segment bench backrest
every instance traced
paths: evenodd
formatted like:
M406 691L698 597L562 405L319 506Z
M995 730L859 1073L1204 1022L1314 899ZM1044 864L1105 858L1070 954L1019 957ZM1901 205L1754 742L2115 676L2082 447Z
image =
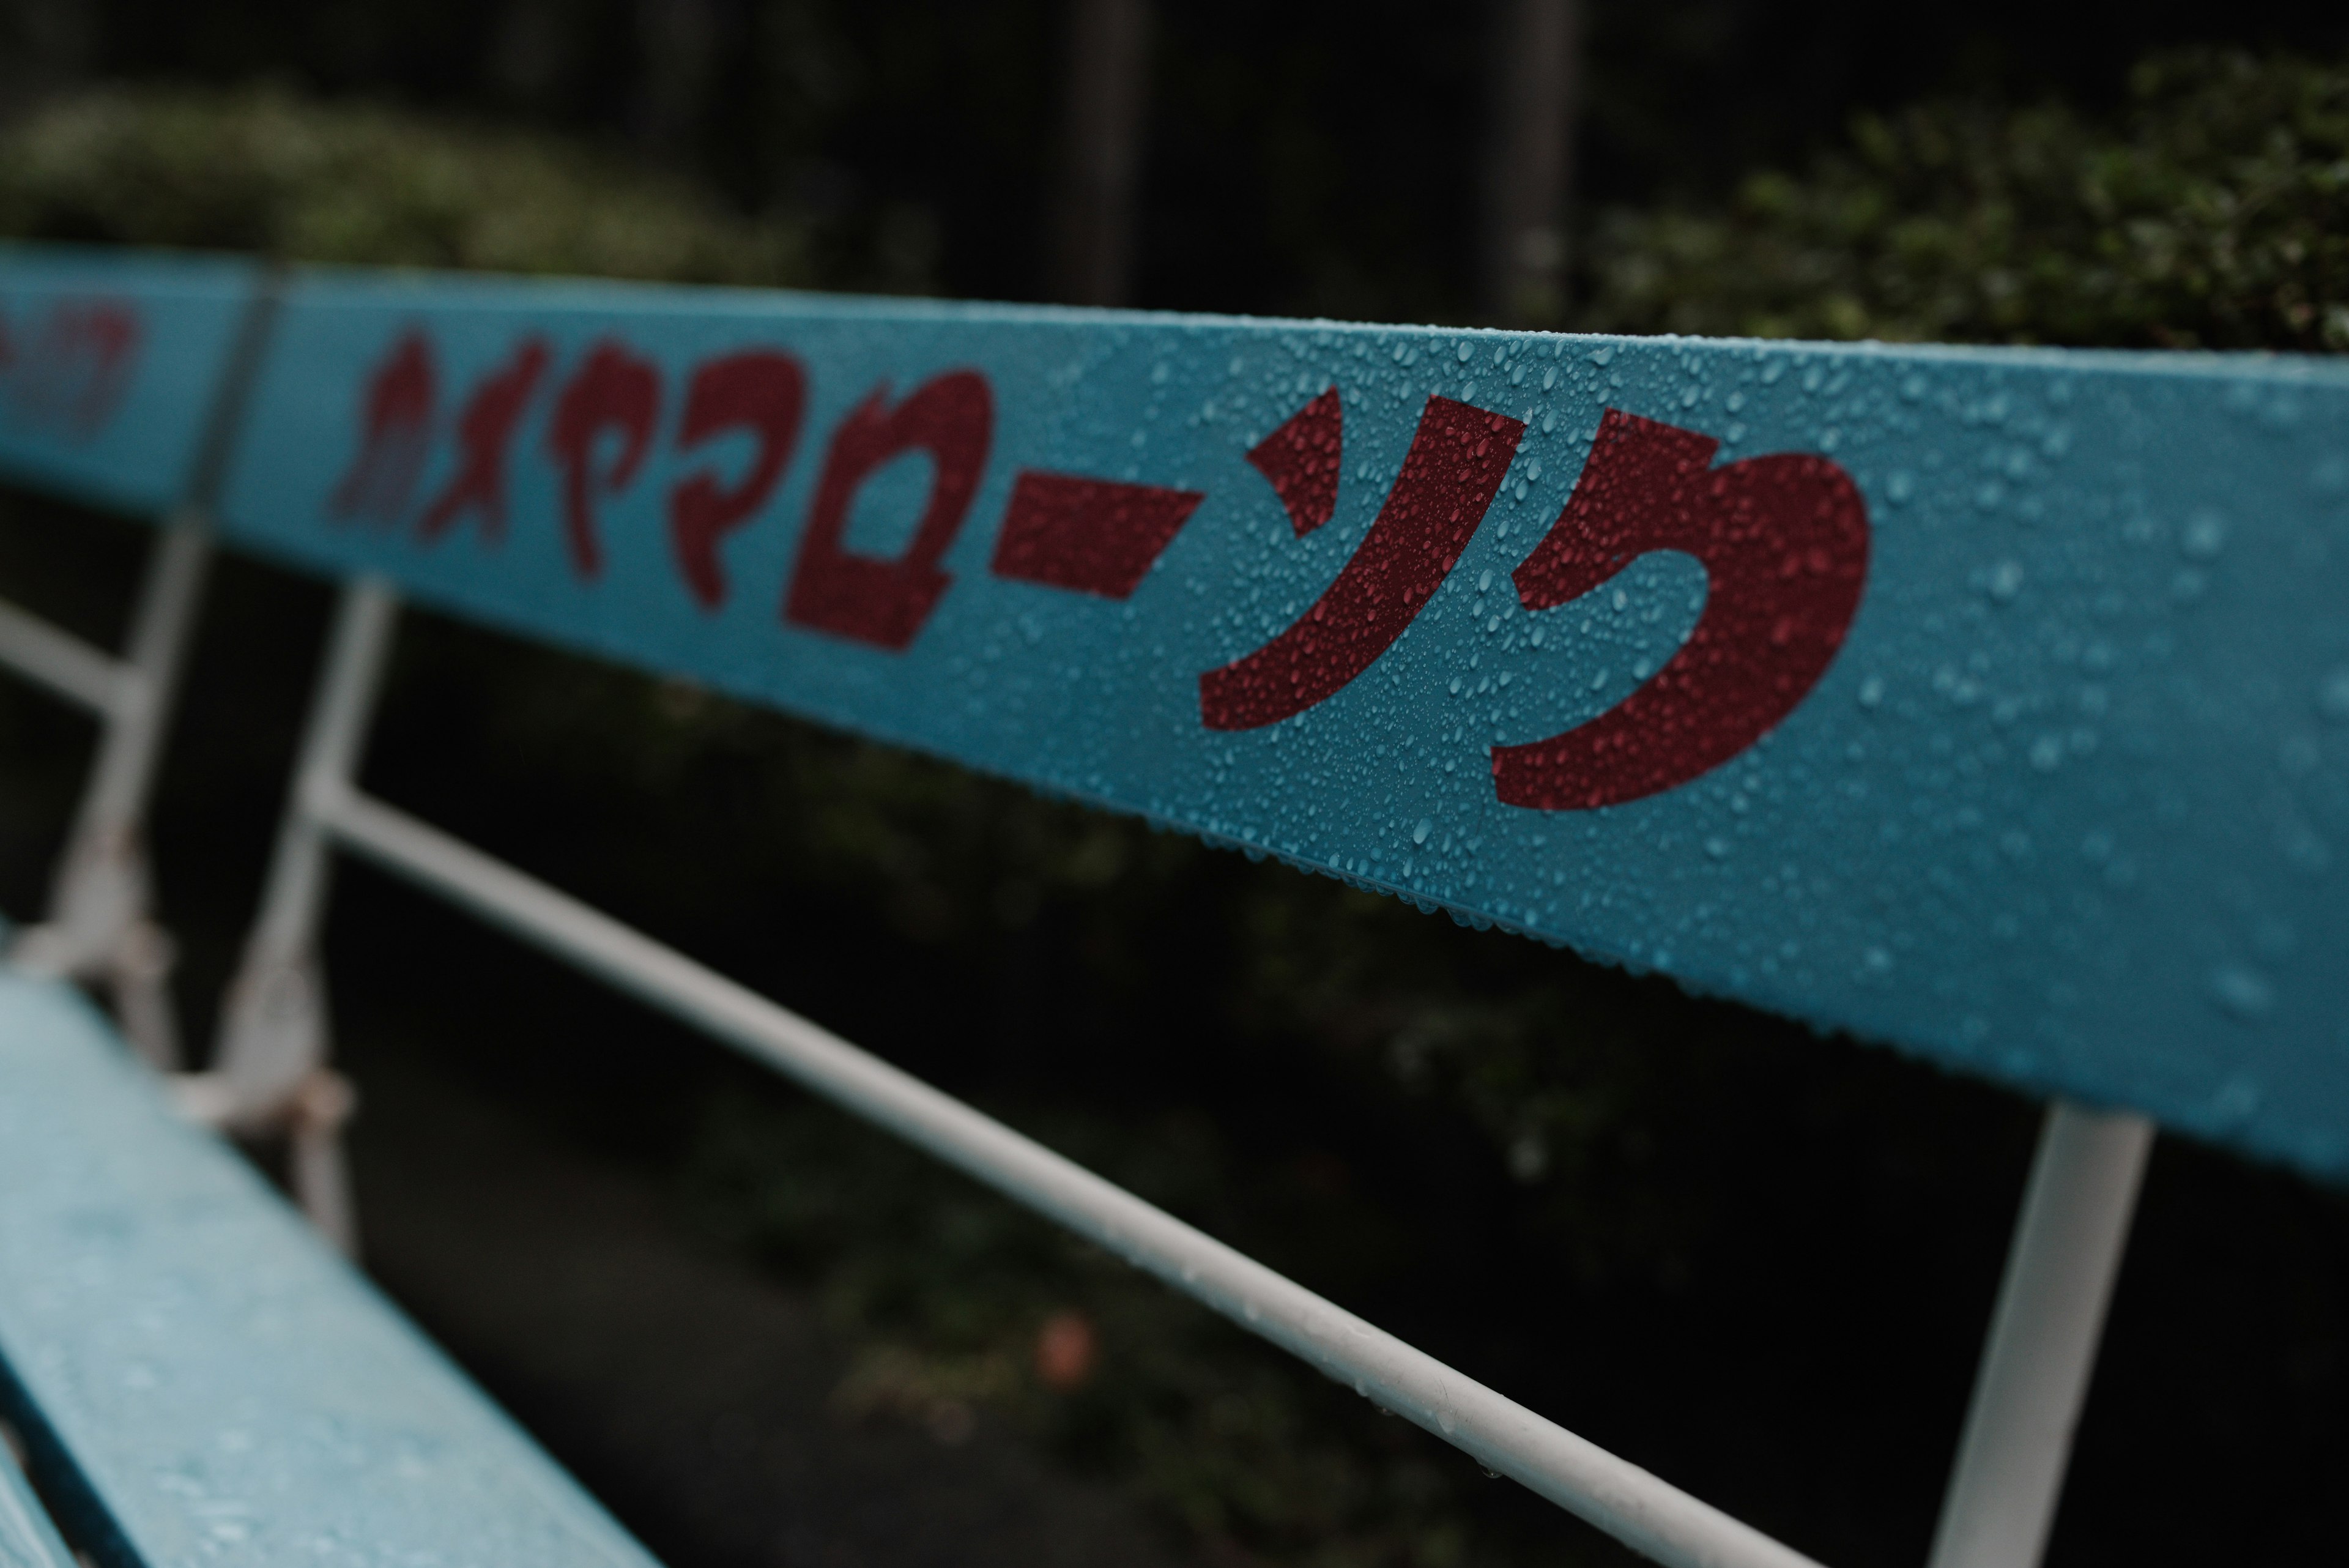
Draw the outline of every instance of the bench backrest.
M2292 360L1596 338L326 273L295 282L221 509L228 535L320 571L379 573L424 602L719 689L1912 1050L2026 1087L2119 1105L2334 1176L2349 1170L2349 929L2328 866L2349 815L2349 372Z
M2349 976L2330 964L2349 915L2324 878L2349 824L2349 374L2302 360L1592 338L321 271L292 277L227 461L218 521L237 543L350 582L264 910L227 1021L223 1070L181 1084L191 1111L231 1127L289 1117L316 1191L338 1190L314 940L328 847L365 854L691 1021L1110 1247L1665 1562L1796 1564L1797 1556L719 975L357 791L353 774L398 593L502 627L747 697L1450 911L1898 1044L2020 1085L2136 1109L2329 1176L2349 1167ZM2031 1562L2043 1542L2150 1131L2140 1118L2057 1107L2043 1143L1934 1556L1937 1568ZM147 497L87 458L106 421L60 422L36 399L0 460L33 480L131 506ZM203 327L164 263L105 275L131 343L196 343ZM68 316L94 296L65 258L0 262L0 308ZM115 399L137 407L137 356Z

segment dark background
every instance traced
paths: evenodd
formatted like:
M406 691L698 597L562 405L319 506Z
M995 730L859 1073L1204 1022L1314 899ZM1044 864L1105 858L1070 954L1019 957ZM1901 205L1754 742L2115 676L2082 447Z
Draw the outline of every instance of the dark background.
M367 784L1062 1147L1467 1371L1831 1563L1914 1563L1923 1556L2035 1127L2035 1106L1900 1058L1079 813L676 690L421 617L404 638ZM1622 1559L1588 1531L1212 1325L1177 1315L696 1041L360 869L343 877L326 941L344 1060L369 1099L355 1137L377 1273L670 1563L1011 1561L1163 1552L1176 1559L1421 1563ZM1050 298L1064 19L1059 5L794 3L16 4L0 7L0 67L13 115L97 82L253 84L564 132L812 224L824 279L990 297ZM1159 13L1131 297L1143 306L1476 320L1476 200L1496 45L1476 6L1164 5ZM2339 1554L2330 1498L2349 1473L2349 1213L2334 1193L2168 1138L2158 1146L2050 1562L2320 1561ZM1661 3L1590 7L1572 213L1578 234L1604 210L1725 202L1745 176L1836 146L1854 113L1944 94L2111 109L2148 49L2210 42L2338 54L2349 23L2319 5L1883 6ZM154 828L164 913L184 943L183 1009L208 1019L252 906L328 597L319 585L229 561L210 604ZM1102 1324L1105 1367L1090 1393L984 1407L978 1440L931 1440L943 1396L927 1384L852 1420L841 1397L880 1344L952 1366L1069 1301ZM8 588L97 637L115 637L142 534L13 497L0 524ZM87 744L78 723L8 692L0 906L36 909ZM769 1384L694 1362L701 1344L743 1330L711 1303L755 1281L815 1347ZM863 1468L762 1471L726 1436L737 1416ZM939 1490L936 1466L1037 1460L987 1483L1028 1500L1019 1525ZM1512 1165L1514 1107L1540 1099L1557 1136L1531 1177ZM584 1271L625 1219L640 1302ZM1146 1430L1191 1458L1124 1459ZM1285 1496L1250 1503L1249 1467Z
M1063 5L1011 0L960 5L917 0L342 0L187 4L163 0L14 0L0 58L19 99L78 77L247 83L259 78L551 127L635 148L709 178L747 208L781 202L833 221L839 243L862 254L895 247L931 259L934 286L962 297L1048 298L1048 218L1061 121ZM1496 49L1490 5L1324 0L1270 5L1201 1L1159 7L1132 303L1186 310L1333 314L1358 319L1464 319L1474 314L1475 204ZM2104 105L2120 99L2129 65L2158 47L2214 43L2330 52L2349 34L2337 5L2261 0L2218 9L2180 0L1889 6L1842 0L1589 0L1576 187L1581 208L1724 192L1753 169L1792 164L1839 136L1853 112L1951 91Z

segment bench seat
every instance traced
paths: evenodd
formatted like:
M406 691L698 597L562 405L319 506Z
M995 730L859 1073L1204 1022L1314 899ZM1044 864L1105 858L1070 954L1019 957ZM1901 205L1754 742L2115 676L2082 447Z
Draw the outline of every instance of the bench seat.
M233 1149L174 1116L158 1081L132 1059L107 1021L72 987L0 971L0 1409L30 1449L30 1468L68 1536L105 1568L192 1568L199 1563L387 1568L652 1568L653 1559L337 1254ZM16 1528L7 1483L0 1479L0 1565L56 1568L37 1504Z

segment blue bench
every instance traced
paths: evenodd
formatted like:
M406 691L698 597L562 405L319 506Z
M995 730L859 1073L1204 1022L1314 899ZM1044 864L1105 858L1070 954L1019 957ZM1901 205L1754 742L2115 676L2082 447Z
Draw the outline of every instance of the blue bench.
M5 434L65 460L35 482L167 520L152 556L124 658L110 657L10 607L0 607L0 658L101 721L99 753L59 867L48 919L9 937L0 983L0 1563L10 1568L137 1568L209 1561L648 1564L652 1560L231 1150L173 1104L189 1098L167 990L171 944L152 921L140 825L211 547L209 508L270 305L261 274L242 265L76 257L33 266L35 296L62 271L77 292L62 307L0 319L15 334L0 388ZM312 1074L274 1125L295 1138L295 1175L315 1220L332 1217L344 1189L334 1132L349 1106L338 1078ZM91 428L92 409L146 394L157 414L111 443ZM192 317L197 341L142 341L136 306ZM115 1000L121 1029L91 1006L74 981L100 984ZM130 320L137 372L119 366L119 320ZM26 275L10 270L0 300L20 306Z
M832 1034L371 794L359 783L372 702L404 598L957 761L1981 1073L2052 1099L1934 1548L1934 1568L2028 1564L2038 1559L2156 1120L2329 1179L2349 1172L2349 909L2323 885L2329 846L2349 835L2349 373L2253 358L1576 337L307 271L278 279L224 263L18 250L0 256L0 310L57 324L0 459L23 482L147 515L174 514L162 559L228 541L345 584L271 872L211 1067L200 1075L149 1043L187 1120L294 1143L296 1195L322 1231L351 1246L316 935L336 853L358 855L710 1033L1191 1294L1659 1561L1775 1567L1808 1561ZM26 989L0 999L0 1027L47 1037L54 1008L80 1020L60 1051L123 1098L95 1139L131 1137L160 1092L57 991L56 976L154 973L141 880L121 870L17 950ZM202 1189L238 1244L318 1284L319 1319L300 1328L314 1405L369 1409L370 1371L414 1343L254 1184L219 1176L121 1189L125 1213ZM88 701L143 671L109 726L150 724L166 701L200 571L158 569L123 667L0 620L0 656ZM120 1409L86 1410L25 1368L37 1358L13 1300L0 1329L51 1499L94 1497L92 1519L136 1502L91 1477ZM435 1407L538 1519L606 1541L593 1509L435 1365ZM191 1314L165 1331L203 1391L182 1409L275 1407L238 1325ZM142 774L67 863L134 867ZM398 1446L355 1449L304 1506L347 1517ZM125 1219L141 1264L175 1278L169 1229ZM85 1082L29 1047L23 1100ZM105 1308L83 1328L102 1345L145 1329ZM154 1137L193 1173L210 1150L193 1132Z
M25 1442L33 1472L69 1535L105 1568L230 1560L254 1564L384 1560L640 1568L652 1560L228 1147L177 1114L160 1085L78 991L61 982L0 973L0 1410ZM27 1540L52 1539L44 1517L26 1511Z

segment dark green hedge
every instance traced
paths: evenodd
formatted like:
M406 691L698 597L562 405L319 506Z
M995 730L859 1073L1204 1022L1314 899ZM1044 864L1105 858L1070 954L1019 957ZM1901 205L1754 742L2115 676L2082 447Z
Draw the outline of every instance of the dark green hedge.
M1951 100L1857 120L1849 143L1798 176L1769 171L1747 179L1729 212L1674 210L1612 214L1596 238L1588 324L1613 330L1778 337L2323 350L2349 349L2349 69L2302 60L2202 52L2154 57L2134 71L2128 109L2107 122L2053 103L2022 109Z
M253 251L303 261L790 286L812 283L802 227L776 217L744 218L691 182L533 131L449 121L378 105L320 103L265 87L248 90L101 88L55 100L0 135L0 234L71 240Z

